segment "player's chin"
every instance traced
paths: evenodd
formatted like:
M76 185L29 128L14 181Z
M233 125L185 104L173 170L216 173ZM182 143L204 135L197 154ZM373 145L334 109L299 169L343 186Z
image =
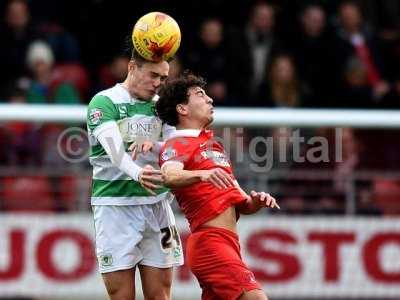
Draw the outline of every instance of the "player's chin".
M145 90L144 93L145 94L144 97L146 99L151 99L156 95L156 91L152 90Z
M154 91L149 91L148 95L149 96L147 97L152 99L156 94L156 92Z
M153 99L153 98L156 94L155 92L145 91L143 91L143 92L137 95L138 99L139 99L143 101L149 101Z

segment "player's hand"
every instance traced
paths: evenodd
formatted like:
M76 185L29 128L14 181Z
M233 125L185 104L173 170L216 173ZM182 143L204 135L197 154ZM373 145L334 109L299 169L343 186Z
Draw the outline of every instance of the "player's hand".
M141 153L145 154L146 153L152 150L154 145L153 142L149 141L144 141L143 143L139 145L137 142L133 142L128 149L130 151L132 151L131 156L133 160L136 160L138 154Z
M251 199L261 208L261 207L265 207L276 208L280 209L280 207L277 202L276 199L269 194L264 192L261 192L251 191L250 194Z
M220 189L224 189L230 187L235 186L235 184L234 180L231 175L227 173L227 172L220 168L214 168L216 169L208 170L203 170L203 171L200 177L202 181L206 182L204 181L210 182L218 188Z
M162 180L161 170L157 170L152 167L153 166L147 165L142 169L142 170L139 175L139 182L151 195L155 195L157 194L153 191L155 190L162 187L161 184L163 184L163 178Z

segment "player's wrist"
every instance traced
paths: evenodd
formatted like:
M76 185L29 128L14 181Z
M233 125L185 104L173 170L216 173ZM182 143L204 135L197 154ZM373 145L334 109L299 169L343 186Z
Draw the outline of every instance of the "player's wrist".
M255 209L256 209L256 211L260 210L263 206L261 202L259 201L253 201Z
M243 206L243 210L246 211L246 214L253 214L260 210L262 207L260 201L259 201L253 197L248 197L244 205Z
M138 175L137 180L139 183L142 183L142 177L144 172L144 168L139 167L138 171Z
M200 181L204 182L207 181L208 181L209 177L209 175L208 177L209 173L208 170L199 170L195 172L194 177Z

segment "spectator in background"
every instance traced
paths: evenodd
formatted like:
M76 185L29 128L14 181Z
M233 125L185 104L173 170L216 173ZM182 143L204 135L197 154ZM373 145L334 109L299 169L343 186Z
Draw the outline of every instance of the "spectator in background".
M349 177L355 171L360 167L362 145L359 139L352 128L344 128L342 131L342 154L341 152L342 161L335 161L333 178L334 182L334 190L338 193L347 193L348 184L350 184Z
M364 0L359 2L362 3L363 11L369 22L373 22L374 28L378 35L382 51L382 57L385 67L385 79L393 80L400 68L400 2L396 0L374 1L376 0Z
M230 53L231 55L229 66L233 69L230 70L230 89L235 96L239 100L238 105L245 105L249 99L253 103L260 100L260 87L267 73L267 68L271 61L271 57L282 47L281 43L274 34L275 20L275 8L266 2L259 2L253 6L248 24L242 32L235 32L231 37Z
M400 72L396 77L393 83L389 92L385 96L382 100L380 104L380 108L389 109L400 109Z
M61 25L55 22L47 22L40 24L39 28L45 40L49 45L51 47L55 57L55 60L59 63L75 63L80 61L80 49L79 44L77 40L74 35L65 30Z
M261 86L260 98L258 102L253 102L252 105L260 107L276 107L293 108L301 106L307 97L307 93L299 81L293 59L289 54L281 53L274 57L271 62L268 70L266 78ZM273 139L274 143L273 147L274 159L272 165L274 169L285 170L289 170L293 163L292 143L293 141L292 136L296 128L275 127L270 129L269 134ZM266 130L264 128L257 132L257 128L250 131L257 135L264 136Z
M261 90L260 95L262 95L257 106L289 107L300 107L306 98L306 92L299 80L293 58L287 54L280 54L272 59L269 70L267 74L267 80L265 80L261 86Z
M128 68L129 58L123 55L115 55L109 63L101 67L99 71L99 85L95 89L94 94L101 90L109 88L113 86L117 83L123 82L127 76L127 72Z
M32 22L27 1L23 0L12 0L7 2L4 18L4 22L0 28L0 35L2 39L2 44L0 48L0 64L1 70L0 80L2 84L6 83L10 84L27 73L24 63L28 46L30 43L40 37L39 31L37 29L36 25Z
M79 103L80 99L79 93L73 85L67 82L58 82L54 83L54 71L53 73L54 57L51 49L45 42L37 41L30 45L26 58L27 64L32 73L32 78L27 91L27 99L29 103L46 103L69 104L75 104Z
M356 58L361 62L364 67L366 72L368 85L384 94L389 90L389 86L383 77L384 73L380 51L378 42L373 33L364 23L363 17L360 8L352 1L345 1L339 5L338 16L339 21L337 49L344 66L348 60Z
M373 108L387 95L389 87L388 86L379 84L371 87L368 81L368 72L366 66L356 57L354 57L347 61L344 77L344 82L343 91L337 102L338 106L350 108Z
M207 92L214 100L219 105L228 105L227 100L227 85L226 78L228 71L227 50L225 46L224 35L224 30L223 23L217 18L204 20L200 26L200 35L199 44L192 50L188 52L185 63L189 69L208 78L208 85Z
M72 82L64 81L59 77L54 66L54 58L53 53L49 45L41 41L36 41L29 46L26 62L32 73L32 78L27 89L27 102L35 104L80 104L80 97L78 89L74 86ZM60 124L45 124L40 129L41 163L45 166L59 167L64 168L69 164L60 154L57 143L60 135L66 127Z
M304 102L302 106L311 107L321 107L330 106L330 104L337 95L335 92L339 83L337 79L339 78L338 59L334 50L334 40L327 28L326 18L326 14L322 6L315 4L311 4L304 7L300 14L299 20L300 22L299 30L290 40L299 74L304 81L310 91L310 96L309 101Z
M5 123L3 128L6 135L6 139L7 143L0 143L3 145L7 145L7 147L1 147L6 150L7 158L7 164L14 166L24 166L39 165L40 163L41 152L40 143L40 132L39 134L40 125L27 122L14 121ZM9 103L16 104L22 104L26 103L26 95L23 89L14 86L8 90L7 96Z
M400 206L398 201L400 193L400 182L394 179L386 178L375 178L372 185L372 197L374 202L382 212L384 216L396 216L400 215Z
M383 47L382 45L383 51L383 57L386 68L387 77L391 80L395 79L400 69L400 21L400 17L397 17L399 20L397 23L388 24L387 26L383 28L380 34L380 37L382 41ZM400 10L400 5L398 5L398 9Z

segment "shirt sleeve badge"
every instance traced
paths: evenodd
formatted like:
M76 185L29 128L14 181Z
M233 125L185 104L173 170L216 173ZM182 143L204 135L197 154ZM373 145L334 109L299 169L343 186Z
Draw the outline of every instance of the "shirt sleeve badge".
M100 109L96 108L92 109L91 109L89 113L89 120L91 124L95 125L99 124L103 115L102 111Z

